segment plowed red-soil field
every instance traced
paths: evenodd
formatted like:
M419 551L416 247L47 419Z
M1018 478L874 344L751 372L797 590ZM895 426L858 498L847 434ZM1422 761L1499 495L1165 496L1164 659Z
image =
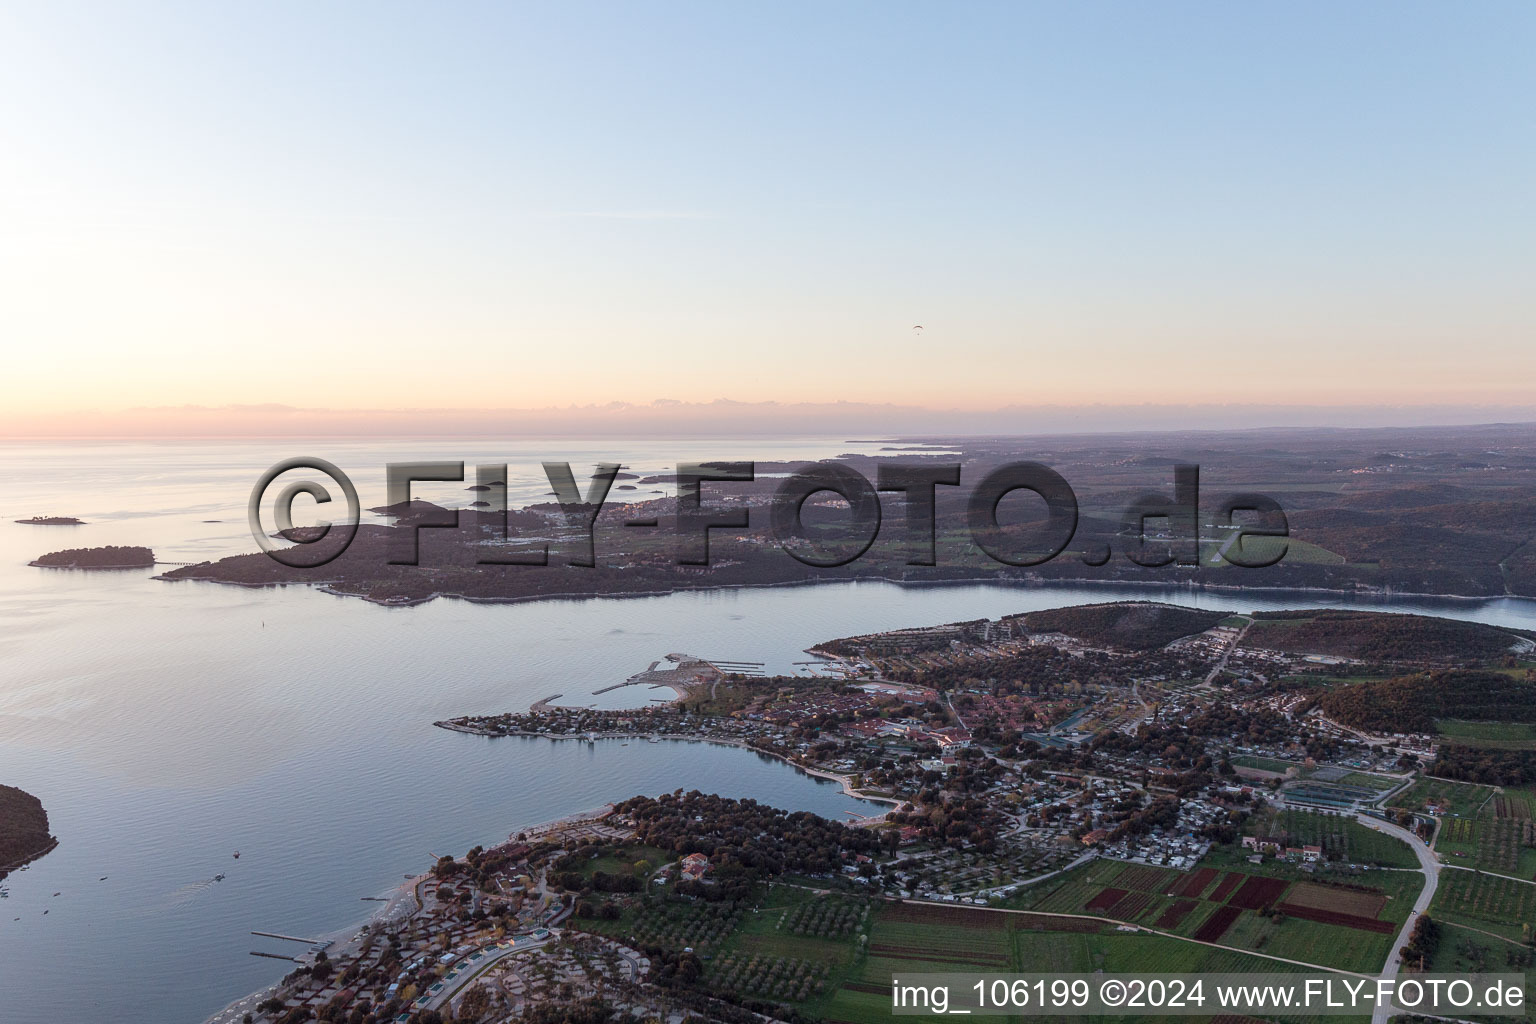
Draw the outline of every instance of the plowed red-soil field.
M886 919L903 922L958 925L973 929L1007 929L1012 915L978 908L974 909L964 907L902 902L887 907L883 914Z
M1155 921L1154 926L1159 928L1170 929L1178 926L1198 904L1192 900L1180 900L1167 908Z
M1239 872L1227 872L1216 888L1207 898L1214 902L1223 902L1231 893L1247 876Z
M1284 913L1304 920L1344 926L1353 929L1388 934L1396 930L1397 926L1390 922L1312 907L1283 903L1277 906Z
M1218 873L1215 868L1202 868L1184 877L1182 881L1173 888L1173 895L1185 898L1198 898L1216 877Z
M1152 894L1143 892L1134 892L1129 894L1112 906L1107 912L1109 916L1119 920L1130 921L1134 920L1146 909L1152 898Z
M1246 909L1258 909L1272 904L1290 885L1289 880L1257 876L1250 876L1228 901L1228 905Z
M1105 910L1113 906L1127 895L1128 890L1120 888L1103 888L1085 906L1086 910L1094 911Z
M1218 941L1241 913L1240 909L1230 905L1221 906L1202 924L1193 937L1199 941L1212 942Z
M1091 933L1100 931L1107 927L1107 922L1083 918L1052 917L1047 915L1033 914L997 914L998 917L1008 917L1017 928L1047 931Z
M948 950L880 943L875 943L870 946L871 950L887 957L902 959L926 960L961 963L974 962L1006 966L1009 961L1008 955L1003 954L966 950Z

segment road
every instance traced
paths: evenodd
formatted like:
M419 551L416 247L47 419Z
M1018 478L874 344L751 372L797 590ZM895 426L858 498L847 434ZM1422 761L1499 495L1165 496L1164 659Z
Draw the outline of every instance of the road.
M1367 827L1389 834L1406 842L1415 851L1426 879L1425 884L1394 942L1380 976L1384 978L1395 978L1401 968L1400 949L1407 944L1413 927L1419 916L1427 910L1436 892L1441 865L1432 849L1411 832L1396 825L1358 812L1357 820ZM1397 1011L1389 1002L1375 1007L1372 1016L1372 1024L1386 1024L1391 1016Z
M542 940L519 939L513 944L503 940L485 945L467 955L458 962L472 966L450 981L439 983L443 986L438 992L430 992L425 1005L417 1004L416 1009L441 1009L498 962L511 955L539 948L556 938L552 935Z
M1020 888L1038 883L1071 870L1097 858L1099 854L1097 850L1088 850L1064 866L1043 874L1019 881L990 886L968 891L952 893L955 897L971 897L984 894L989 895L1008 888Z
M1254 619L1248 615L1242 627L1223 652L1200 685L1203 689L1210 687L1216 677L1226 666L1232 654L1240 645L1253 624Z
M1140 933L1160 936L1182 942L1239 953L1251 957L1303 967L1318 971L1367 978L1371 976L1338 968L1217 943L1175 934L1144 925L1124 925ZM1005 908L981 907L971 907L975 912L1019 915L1038 917L1084 920L1102 924L1109 923L1106 918L1091 915ZM907 898L899 901L908 904L953 907L951 903L919 898Z

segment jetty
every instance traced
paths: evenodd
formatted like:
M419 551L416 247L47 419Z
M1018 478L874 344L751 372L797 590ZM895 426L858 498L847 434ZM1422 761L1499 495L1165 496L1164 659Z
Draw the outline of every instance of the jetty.
M261 931L252 931L251 934L255 936L277 939L302 943L311 946L320 945L323 940L307 938Z

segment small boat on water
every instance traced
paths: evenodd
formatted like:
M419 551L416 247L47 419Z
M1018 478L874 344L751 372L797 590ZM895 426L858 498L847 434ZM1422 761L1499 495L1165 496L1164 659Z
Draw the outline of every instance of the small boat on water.
M233 859L240 859L240 853L237 849L233 854Z
M220 882L224 880L226 876L222 873L220 873L215 875L213 881Z

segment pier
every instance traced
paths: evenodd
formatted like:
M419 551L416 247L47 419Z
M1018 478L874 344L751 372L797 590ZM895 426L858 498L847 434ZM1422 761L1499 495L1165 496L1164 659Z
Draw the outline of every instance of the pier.
M252 931L251 934L255 936L279 939L289 941L297 942L312 946L318 945L323 941L321 940L260 931Z

